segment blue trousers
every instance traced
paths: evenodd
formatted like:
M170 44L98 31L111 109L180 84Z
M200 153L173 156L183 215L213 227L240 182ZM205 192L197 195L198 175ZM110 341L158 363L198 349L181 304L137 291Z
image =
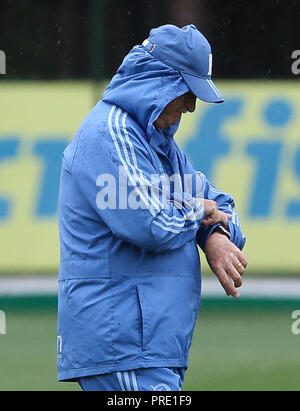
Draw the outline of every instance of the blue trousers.
M185 368L166 368L148 368L124 371L114 372L113 373L82 377L77 380L80 386L83 391L180 391L184 380Z

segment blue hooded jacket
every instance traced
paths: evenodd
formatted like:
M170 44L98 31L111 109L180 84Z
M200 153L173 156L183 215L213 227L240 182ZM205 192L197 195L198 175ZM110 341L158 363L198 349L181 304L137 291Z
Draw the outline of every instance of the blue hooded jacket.
M167 104L190 90L179 73L154 58L141 46L135 46L126 57L100 100L83 122L76 135L63 154L59 200L60 264L59 276L58 337L58 380L72 380L78 377L148 367L187 367L190 347L200 302L201 277L197 243L202 249L213 228L200 226L204 211L196 196L216 200L220 209L234 215L229 223L231 239L239 248L243 248L245 242L231 196L220 191L210 184L204 175L195 171L172 137L180 123L163 130L156 130L154 122ZM191 184L175 185L165 195L163 177L177 174L184 180L185 175L191 176Z

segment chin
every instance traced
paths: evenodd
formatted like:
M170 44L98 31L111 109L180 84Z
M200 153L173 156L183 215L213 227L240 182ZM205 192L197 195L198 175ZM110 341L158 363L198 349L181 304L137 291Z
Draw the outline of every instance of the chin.
M173 123L173 125L178 123L179 120L180 122L181 116L182 115L179 115L175 117Z
M175 125L181 120L181 116L179 116L176 120L175 118L173 122L172 120L172 123L170 125L174 126Z

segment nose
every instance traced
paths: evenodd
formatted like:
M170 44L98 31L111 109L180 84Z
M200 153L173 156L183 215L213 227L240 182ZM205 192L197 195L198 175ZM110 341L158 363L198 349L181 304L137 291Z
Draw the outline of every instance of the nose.
M187 101L187 105L186 105L189 112L194 112L196 107L196 96L194 95L190 95Z

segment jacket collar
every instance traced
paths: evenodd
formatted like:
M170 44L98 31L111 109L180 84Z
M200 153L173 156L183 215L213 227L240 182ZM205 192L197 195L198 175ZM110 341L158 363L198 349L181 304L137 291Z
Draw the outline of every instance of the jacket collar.
M176 131L178 127L178 125L170 127L164 131L164 130L159 129L161 130L156 129L154 125L152 124L149 129L147 135L149 143L153 149L157 152L166 156L169 150L170 145L172 144L173 138L173 130Z

